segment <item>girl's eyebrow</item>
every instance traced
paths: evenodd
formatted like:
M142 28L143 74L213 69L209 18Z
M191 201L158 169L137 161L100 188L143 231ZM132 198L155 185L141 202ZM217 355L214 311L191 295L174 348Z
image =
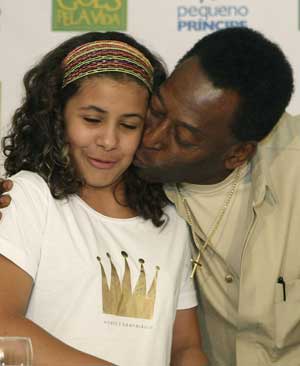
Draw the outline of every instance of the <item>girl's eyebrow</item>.
M91 110L102 113L107 113L109 112L97 106L93 105L89 105L87 106L81 107L78 109L83 110Z
M89 106L84 106L79 108L79 110L88 111L95 111L99 113L108 113L108 111L101 108L97 106L93 105L87 105ZM138 118L142 120L144 120L144 116L138 113L126 113L121 116L128 118L133 117L134 117Z

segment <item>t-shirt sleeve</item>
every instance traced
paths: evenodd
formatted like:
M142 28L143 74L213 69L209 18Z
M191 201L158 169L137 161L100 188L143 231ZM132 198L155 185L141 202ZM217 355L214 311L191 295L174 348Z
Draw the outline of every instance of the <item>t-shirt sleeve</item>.
M181 282L181 286L177 306L177 310L181 310L191 308L197 306L198 304L196 291L194 279L190 278L192 268L190 258L191 260L191 239L187 240L185 252L186 254L184 259L183 266Z
M9 194L12 198L11 203L8 207L2 210L3 215L0 224L0 254L4 256L30 275L34 280L38 269L43 241L43 234L46 223L49 197L48 188L45 182L37 174L29 172L20 172L11 178L14 183L13 188Z

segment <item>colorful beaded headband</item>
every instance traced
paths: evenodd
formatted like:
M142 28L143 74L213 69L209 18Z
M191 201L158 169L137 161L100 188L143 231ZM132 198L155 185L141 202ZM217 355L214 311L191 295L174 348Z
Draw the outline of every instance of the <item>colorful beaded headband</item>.
M133 76L141 80L152 92L153 78L153 68L150 62L140 51L129 45L121 41L101 40L100 41L90 42L80 46L71 51L65 58L63 62L65 72L63 82L63 88L72 82L86 76L99 73L114 72L125 73Z

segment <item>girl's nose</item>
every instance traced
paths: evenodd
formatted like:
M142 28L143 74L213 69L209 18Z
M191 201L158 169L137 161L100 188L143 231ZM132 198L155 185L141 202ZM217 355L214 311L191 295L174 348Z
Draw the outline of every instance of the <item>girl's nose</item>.
M101 126L97 134L96 139L96 145L103 148L106 151L114 150L117 147L118 143L118 134L116 128L107 126Z

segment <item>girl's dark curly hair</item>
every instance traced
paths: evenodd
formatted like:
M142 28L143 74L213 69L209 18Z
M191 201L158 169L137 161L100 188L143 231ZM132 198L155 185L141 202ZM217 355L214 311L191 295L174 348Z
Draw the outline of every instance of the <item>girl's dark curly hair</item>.
M5 164L6 174L10 176L22 170L36 172L46 181L54 198L59 199L65 198L71 194L79 193L83 184L68 153L65 135L65 129L63 115L64 108L67 102L79 89L83 79L72 82L66 87L62 89L62 84L64 72L63 67L63 60L70 51L83 44L99 40L117 40L122 41L136 48L146 56L154 68L154 90L166 79L166 72L162 62L145 47L128 35L118 32L91 32L69 39L44 56L40 62L26 73L24 77L25 97L21 106L16 111L13 117L11 130L1 143L6 157ZM136 211L138 215L146 219L151 219L155 226L161 226L164 221L162 220L163 212L162 208L168 203L167 199L160 184L151 184L142 180L136 173L132 164L124 176L127 205ZM122 74L112 73L108 77L122 78ZM132 76L123 75L125 79ZM140 82L137 78L133 78L136 82Z

